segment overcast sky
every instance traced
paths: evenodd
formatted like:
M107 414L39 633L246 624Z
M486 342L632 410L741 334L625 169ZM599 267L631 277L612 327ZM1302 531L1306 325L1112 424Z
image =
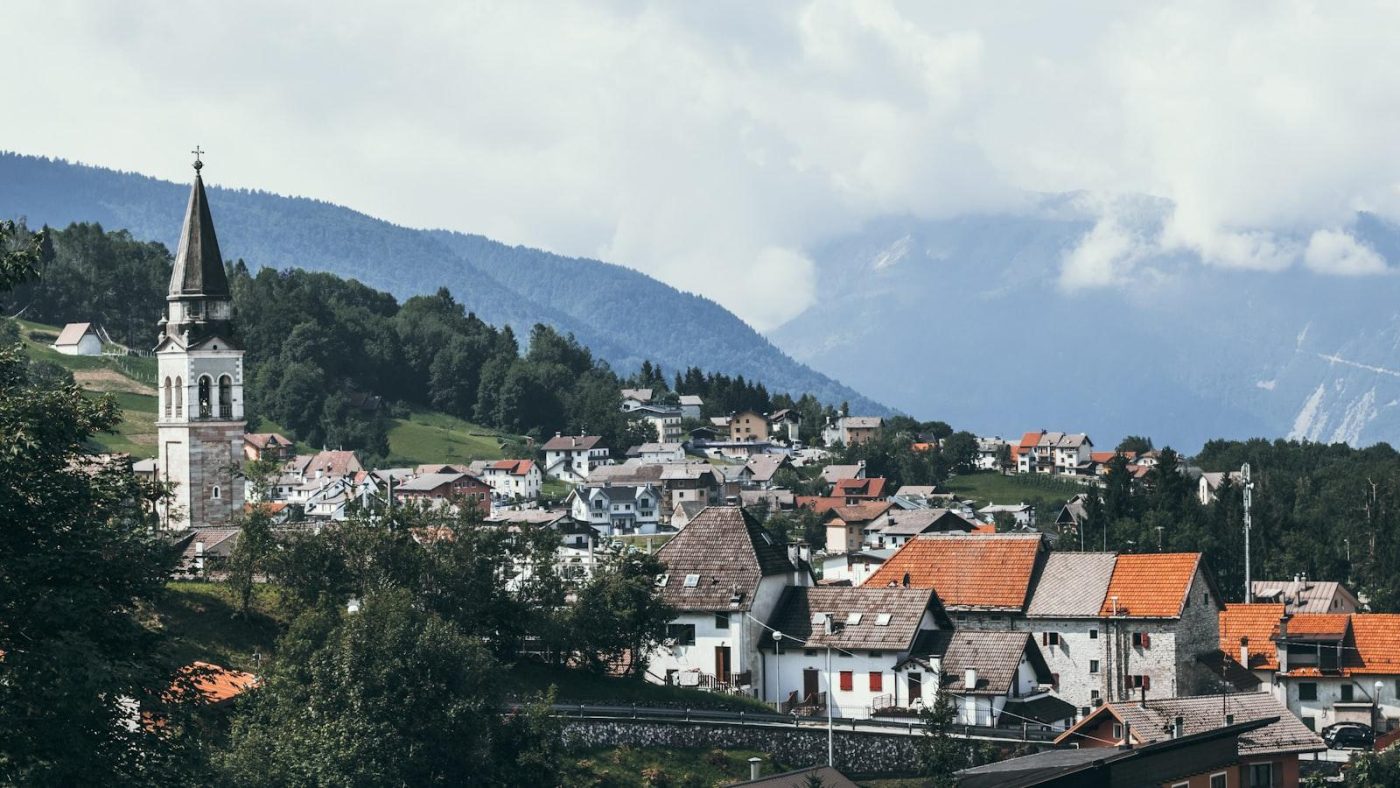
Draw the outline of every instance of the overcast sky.
M1068 289L1119 284L1139 257L1157 248L1187 248L1211 264L1274 270L1297 265L1340 275L1388 275L1388 264L1345 230L1357 209L1400 219L1400 3L1040 3L912 3L596 2L568 4L466 2L351 4L10 1L4 4L0 68L7 77L0 146L186 181L191 147L205 147L210 182L327 199L401 224L478 232L499 240L618 262L717 300L763 330L800 311L815 286L806 249L884 213L935 217L1020 208L1028 192L1089 191L1101 221L1064 260L1061 284ZM1161 237L1140 239L1117 218L1115 194L1146 193L1174 200L1177 210ZM774 299L769 285L797 286L796 299Z

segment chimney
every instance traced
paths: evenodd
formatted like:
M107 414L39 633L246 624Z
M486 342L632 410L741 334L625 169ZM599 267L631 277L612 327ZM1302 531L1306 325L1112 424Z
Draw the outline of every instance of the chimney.
M905 588L909 588L911 579L909 573L905 572L902 577L902 586Z
M834 614L830 613L826 613L824 616L824 633L828 635L833 634L834 628Z
M976 689L977 681L977 670L973 667L965 668L964 683L964 689L966 692L970 692Z
M748 761L750 768L750 780L756 781L760 778L762 758L755 756L748 759Z
M964 679L964 718L966 724L978 724L977 707L977 697L971 693L976 689L977 679L977 670L970 667L965 670Z
M1280 618L1276 643L1276 653L1278 665L1278 670L1280 674L1286 674L1289 669L1287 657L1288 622L1291 617L1286 611Z
M1123 727L1123 738L1119 745L1120 749L1129 750L1133 748L1132 739L1131 723L1124 720Z
M1147 689L1145 684L1140 686L1140 690L1139 707L1143 709L1147 709L1146 693Z
M1241 665L1247 669L1249 666L1249 662L1248 637L1243 635L1240 639L1239 652L1239 661Z

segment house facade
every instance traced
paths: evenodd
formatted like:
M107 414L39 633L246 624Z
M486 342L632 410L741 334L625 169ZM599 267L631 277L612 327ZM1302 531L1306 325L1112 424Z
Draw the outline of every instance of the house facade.
M102 342L98 330L90 323L70 323L64 326L52 346L55 351L65 355L98 356L102 354Z
M543 476L537 463L531 460L504 459L498 461L473 464L472 472L492 488L494 500L501 502L519 500L530 501L538 498L543 480Z
M762 414L752 410L745 410L734 413L730 418L728 425L730 441L735 443L746 442L754 442L767 443L770 438L768 419Z
M557 434L542 446L545 456L544 474L550 477L576 483L586 481L595 468L609 463L608 449L601 445L601 438L597 436L564 436Z
M643 405L629 411L630 416L644 421L649 425L655 436L656 440L661 443L680 443L683 437L682 422L682 412L677 408L672 408L655 405Z
M739 507L708 506L693 519L656 554L667 570L656 580L663 600L677 611L665 641L652 651L648 679L684 686L700 686L760 696L766 679L760 647L769 636L763 624L770 619L786 588L812 585L811 574L784 545L776 543L760 524Z
M606 536L622 534L657 534L661 519L661 492L658 487L649 483L632 484L622 483L589 483L578 487L570 494L566 502L575 521L589 524L599 533Z

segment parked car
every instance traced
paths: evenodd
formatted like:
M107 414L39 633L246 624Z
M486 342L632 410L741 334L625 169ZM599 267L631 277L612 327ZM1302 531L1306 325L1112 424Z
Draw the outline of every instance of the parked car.
M1375 736L1373 729L1369 726L1361 723L1339 723L1326 727L1322 733L1324 740L1331 749L1370 749L1374 746Z

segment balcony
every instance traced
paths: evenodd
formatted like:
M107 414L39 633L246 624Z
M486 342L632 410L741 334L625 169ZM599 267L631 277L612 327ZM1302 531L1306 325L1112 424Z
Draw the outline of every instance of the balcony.
M792 691L787 698L779 704L779 711L784 714L790 714L798 716L817 716L825 713L827 706L827 696L826 692L820 692L800 698L797 691Z

